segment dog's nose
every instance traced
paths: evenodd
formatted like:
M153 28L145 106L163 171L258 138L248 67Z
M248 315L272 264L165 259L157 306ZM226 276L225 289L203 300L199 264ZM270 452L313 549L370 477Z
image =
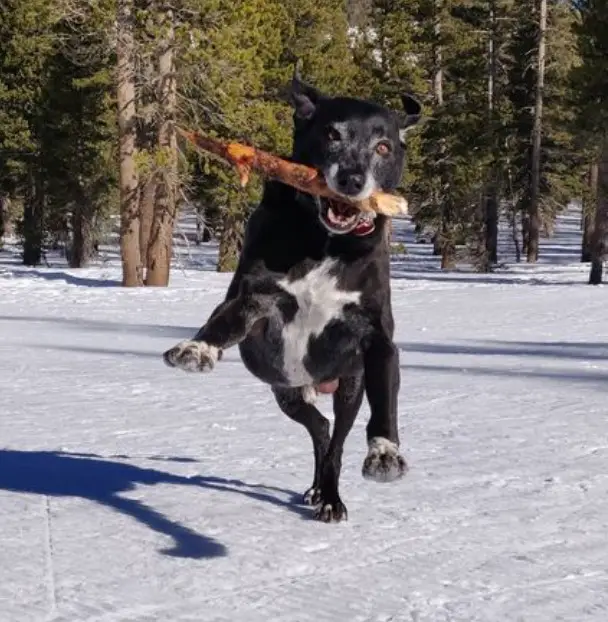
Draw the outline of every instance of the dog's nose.
M336 179L339 191L347 195L356 195L360 193L365 184L365 179L364 175L347 171L339 171Z

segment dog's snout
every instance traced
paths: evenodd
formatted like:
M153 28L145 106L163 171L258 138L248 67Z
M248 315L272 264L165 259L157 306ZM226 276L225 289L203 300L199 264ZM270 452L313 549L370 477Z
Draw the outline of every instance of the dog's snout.
M365 176L359 173L346 170L339 171L336 179L339 191L348 195L356 195L360 193L365 184Z

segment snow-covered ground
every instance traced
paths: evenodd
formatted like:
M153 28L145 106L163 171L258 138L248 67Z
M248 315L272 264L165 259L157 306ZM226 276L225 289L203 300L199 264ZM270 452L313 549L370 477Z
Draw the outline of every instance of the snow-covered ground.
M412 470L402 481L384 486L364 481L359 473L365 454L366 406L346 443L341 489L350 521L337 525L317 524L298 500L312 478L312 451L307 432L280 414L267 388L247 374L236 351L229 351L211 376L187 375L164 367L160 354L180 338L191 336L224 293L230 277L209 271L175 268L169 289L122 290L116 261L77 272L58 264L39 269L23 269L11 248L0 253L0 621L390 622L605 622L608 618L608 304L606 289L586 285L588 267L578 264L580 234L576 212L561 217L556 237L543 241L542 261L535 266L509 264L492 276L440 272L428 246L408 244L408 255L394 257L393 296L402 369L400 421L403 450ZM195 251L212 268L213 244ZM411 226L401 222L396 237L412 240ZM330 414L328 398L320 405Z

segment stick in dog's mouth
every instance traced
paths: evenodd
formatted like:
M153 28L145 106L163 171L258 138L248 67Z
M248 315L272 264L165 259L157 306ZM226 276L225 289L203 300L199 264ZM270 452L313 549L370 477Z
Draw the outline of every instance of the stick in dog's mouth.
M275 155L253 147L239 143L229 143L191 131L176 127L176 131L199 149L211 153L236 167L243 187L247 184L251 171L256 171L268 178L277 180L304 192L340 203L344 203L355 210L359 210L372 218L378 213L390 217L408 214L408 202L401 196L378 191L365 200L355 201L344 198L344 201L328 188L322 175L314 169L308 166L285 160Z

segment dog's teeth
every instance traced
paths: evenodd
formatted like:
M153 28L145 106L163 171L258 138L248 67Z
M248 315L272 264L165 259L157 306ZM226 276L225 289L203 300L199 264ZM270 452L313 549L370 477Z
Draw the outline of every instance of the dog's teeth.
M354 215L347 218L342 218L335 214L330 206L327 211L327 217L331 224L338 226L343 227L350 225L358 215Z
M339 224L339 222L336 216L331 208L329 208L327 212L328 220L333 224Z

